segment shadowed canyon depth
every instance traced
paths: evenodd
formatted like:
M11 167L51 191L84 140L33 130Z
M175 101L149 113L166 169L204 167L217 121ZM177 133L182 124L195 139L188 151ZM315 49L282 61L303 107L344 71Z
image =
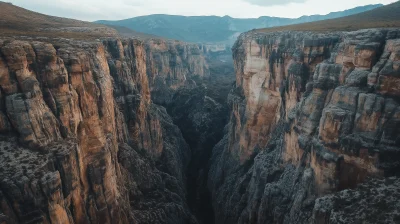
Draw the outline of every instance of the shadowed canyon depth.
M372 5L330 14L326 17L310 16L295 20L271 20L268 26L290 25L263 29L247 29L253 21L227 20L219 28L214 17L172 18L158 15L117 22L100 21L93 23L44 15L7 3L0 3L0 224L80 224L93 223L228 224L300 223L323 224L350 223L400 223L400 2L384 5ZM158 24L174 24L166 36ZM216 40L204 34L211 35L217 31ZM230 32L222 29L229 22ZM202 30L205 23L211 33ZM137 32L130 28L141 25ZM258 23L252 28L263 28Z

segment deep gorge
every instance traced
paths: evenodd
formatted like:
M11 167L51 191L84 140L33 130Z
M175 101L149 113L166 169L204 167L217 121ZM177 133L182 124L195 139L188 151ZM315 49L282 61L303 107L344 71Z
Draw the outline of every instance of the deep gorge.
M0 41L0 165L0 223L341 223L361 221L395 223L400 219L397 213L400 184L398 177L400 156L399 126L400 122L399 79L400 73L400 29L370 29L351 32L249 32L241 35L232 49L233 63L219 64L217 59L205 54L198 45L176 41L111 38L96 40L9 38Z
M200 219L204 212L212 211L206 186L209 159L213 147L222 137L222 130L227 121L227 108L206 95L208 91L204 83L211 79L208 65L197 45L173 41L152 40L147 42L129 39L105 39L100 42L53 39L47 42L9 39L1 41L1 59L2 121L2 180L1 184L2 220L8 223L149 223L197 223L194 213ZM213 221L212 215L205 216L206 222ZM233 73L227 82L231 86Z

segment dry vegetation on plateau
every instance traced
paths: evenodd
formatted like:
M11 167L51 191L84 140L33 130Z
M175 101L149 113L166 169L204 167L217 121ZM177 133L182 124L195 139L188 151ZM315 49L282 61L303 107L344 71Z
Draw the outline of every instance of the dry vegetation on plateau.
M64 18L49 16L24 9L13 4L0 1L0 32L1 36L34 36L55 37L76 38L80 39L104 37L110 37L118 35L118 33L115 29L99 24Z
M353 15L340 18L300 24L296 25L293 25L255 30L257 32L266 32L287 31L291 30L296 31L352 31L360 29L375 28L396 27L400 27L400 1L398 1L389 5L358 14Z

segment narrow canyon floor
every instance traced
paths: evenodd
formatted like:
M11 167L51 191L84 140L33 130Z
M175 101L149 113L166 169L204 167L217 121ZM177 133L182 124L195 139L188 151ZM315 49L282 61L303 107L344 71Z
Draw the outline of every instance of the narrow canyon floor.
M174 122L180 129L185 139L192 151L192 156L188 168L187 177L188 199L187 197L189 207L200 223L214 223L214 213L211 200L211 193L207 187L208 174L213 147L223 138L223 131L228 122L229 116L229 106L227 101L228 95L235 81L233 62L230 60L226 61L222 61L217 58L206 58L210 68L210 76L205 79L195 78L196 87L178 89L174 95L170 104L166 105L167 111L172 118Z

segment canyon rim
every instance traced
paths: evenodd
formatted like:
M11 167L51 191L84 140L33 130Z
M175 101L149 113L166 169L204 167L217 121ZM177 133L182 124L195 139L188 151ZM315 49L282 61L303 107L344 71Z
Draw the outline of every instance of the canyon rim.
M368 11L336 19L265 29L256 29L240 34L231 49L220 43L189 43L132 31L127 27L111 26L43 15L0 1L0 189L0 224L29 223L71 224L76 223L217 223L260 223L313 223L317 224L350 223L400 223L400 69L400 2L368 8Z

